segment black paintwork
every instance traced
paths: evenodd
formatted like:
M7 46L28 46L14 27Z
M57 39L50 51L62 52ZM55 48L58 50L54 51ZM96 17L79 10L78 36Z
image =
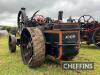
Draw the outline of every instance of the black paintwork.
M78 38L77 34L78 36L78 34L74 32L75 33L63 33L62 38L63 38L62 42L62 46L63 52L62 51L63 55L62 53L62 58L67 58L71 56L74 56L78 54L78 50L75 49L77 48L75 48L77 44ZM46 42L46 54L52 55L56 57L58 57L59 53L59 34L57 33L44 33ZM71 40L65 39L66 35L67 34L75 34L77 37L74 39L69 39Z
M58 56L59 51L58 53L59 48L58 46L59 40L59 34L55 33L56 34L52 33L44 33L46 42L46 54L53 55L57 57L58 57Z
M75 45L68 45L70 46L66 45L61 46L63 47L62 59L63 58L68 58L68 57L77 55L78 51L75 47L77 46Z
M62 52L63 50L62 58L64 58L72 56L77 55L78 52L75 47L76 47L77 41L78 41L78 37L77 37L74 39L65 39L66 35L66 34L68 35L69 33L63 33L62 38L63 39L59 39L59 33L55 33L43 32L44 33L44 37L46 41L45 40L46 48L46 54L47 54L57 57L59 56L59 50L60 46L62 46ZM21 31L22 33L23 29L23 28L28 27L37 27L44 31L46 30L50 30L54 31L54 29L59 29L61 31L68 31L72 30L72 31L76 30L74 31L79 31L80 27L78 24L79 23L57 23L53 22L53 20L49 18L46 18L46 22L42 24L37 24L39 23L34 20L32 20L35 15L38 11L34 13L32 17L31 18L31 19L28 18L25 12L25 9L24 8L20 10L18 16L18 25L19 31ZM62 20L63 16L63 12L61 10L58 15L58 20ZM62 40L62 45L60 45L59 44L59 40ZM71 32L71 34L76 34L74 35L78 36L78 33L75 33ZM21 18L23 18L22 22L21 19ZM24 43L27 41L23 41ZM23 39L25 39L24 37Z

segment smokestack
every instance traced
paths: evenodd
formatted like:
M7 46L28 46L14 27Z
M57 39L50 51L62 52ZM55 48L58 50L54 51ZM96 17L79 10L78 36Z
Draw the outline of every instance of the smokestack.
M63 11L59 11L58 14L58 20L62 20L63 16Z

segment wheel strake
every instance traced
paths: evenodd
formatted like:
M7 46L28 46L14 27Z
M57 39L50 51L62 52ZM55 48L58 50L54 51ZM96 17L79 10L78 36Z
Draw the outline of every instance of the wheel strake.
M43 62L45 58L45 44L43 35L40 29L31 27L32 28L24 28L21 35L21 53L24 63L30 67L33 67L40 66Z

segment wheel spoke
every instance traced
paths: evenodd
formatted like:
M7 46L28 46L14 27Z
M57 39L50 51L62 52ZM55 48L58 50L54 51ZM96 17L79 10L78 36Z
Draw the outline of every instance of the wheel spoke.
M25 59L26 62L28 63L31 58L33 54L32 48L33 50L32 46L33 48L32 44L31 40L33 40L28 36L27 36L24 34L23 34L26 39L23 40L27 41L25 43L24 49L22 50L24 50L24 54L23 55Z
M30 51L26 53L24 55L26 58L29 54L30 56Z
M91 18L91 16L88 17L90 18L86 21L90 22L89 21Z
M84 22L86 22L85 17L83 15Z
M29 42L27 46L27 49L32 49L32 44Z
M28 64L30 64L33 59L33 56L29 59Z
M30 38L24 34L23 35L25 39L26 39Z

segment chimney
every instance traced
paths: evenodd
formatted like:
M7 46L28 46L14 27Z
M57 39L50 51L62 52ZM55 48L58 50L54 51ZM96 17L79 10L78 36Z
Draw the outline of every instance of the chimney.
M62 20L63 16L63 11L59 11L58 14L58 20Z

